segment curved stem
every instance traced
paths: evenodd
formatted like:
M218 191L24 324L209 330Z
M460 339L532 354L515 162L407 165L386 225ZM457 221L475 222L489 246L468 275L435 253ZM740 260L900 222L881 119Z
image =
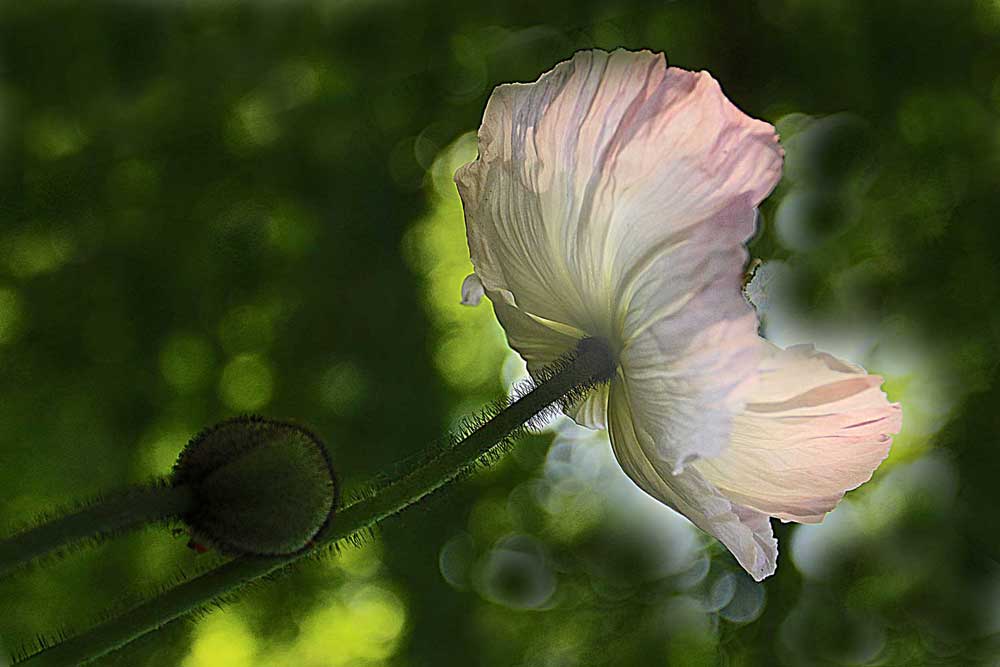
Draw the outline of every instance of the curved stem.
M138 487L102 500L77 511L58 518L0 541L0 577L36 558L83 540L112 534L153 521L181 514L191 509L193 502L192 494L187 487L174 487L158 482L145 487Z
M588 339L581 343L573 357L537 386L456 444L434 453L415 469L403 474L371 496L341 509L310 551L289 556L273 557L246 556L235 559L176 587L87 632L47 648L17 663L25 667L52 667L70 664L82 664L103 656L204 606L220 596L231 593L316 551L375 524L382 519L404 509L458 477L498 444L517 432L531 419L565 396L579 392L610 378L614 371L614 363L604 342Z

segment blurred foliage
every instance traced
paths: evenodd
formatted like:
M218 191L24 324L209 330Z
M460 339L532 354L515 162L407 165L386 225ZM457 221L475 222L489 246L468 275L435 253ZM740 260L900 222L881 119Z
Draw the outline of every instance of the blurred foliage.
M460 281L469 270L461 211L449 174L475 151L472 135L493 84L532 79L579 48L647 47L664 51L676 66L710 70L742 109L777 124L788 152L786 178L762 210L762 230L752 247L773 280L765 331L783 344L811 339L886 376L889 396L904 403L904 433L875 479L817 527L776 525L783 551L777 576L755 586L726 554L682 520L635 491L610 460L606 438L565 425L524 441L503 462L386 523L376 538L253 589L224 612L173 625L99 664L197 667L260 665L947 665L996 664L1000 610L995 470L1000 470L1000 241L1000 4L993 0L811 2L800 0L629 2L406 3L392 0L117 2L36 1L0 3L0 526L13 527L45 508L165 472L185 441L203 425L246 410L300 420L326 437L349 492L441 435L460 417L499 395L519 373L487 306L463 310L457 304ZM0 641L10 652L63 628L79 630L142 595L218 562L185 549L186 538L160 530L141 533L0 582Z

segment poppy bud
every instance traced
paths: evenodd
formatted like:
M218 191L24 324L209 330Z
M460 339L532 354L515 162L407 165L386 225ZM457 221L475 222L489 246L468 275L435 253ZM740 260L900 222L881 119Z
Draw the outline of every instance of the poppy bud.
M287 555L303 551L331 519L339 501L339 487L326 447L317 436L301 426L256 416L243 416L224 421L201 432L183 450L173 468L172 485L189 485L195 498L194 509L181 516L191 529L193 542L213 546L224 553L242 555Z

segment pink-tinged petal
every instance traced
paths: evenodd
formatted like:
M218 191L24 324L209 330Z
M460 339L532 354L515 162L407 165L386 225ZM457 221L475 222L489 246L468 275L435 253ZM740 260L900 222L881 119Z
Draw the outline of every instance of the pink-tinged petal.
M506 302L557 335L575 331L609 341L642 405L636 406L644 427L654 435L660 455L676 468L699 456L716 454L727 444L731 414L741 408L740 392L755 369L756 326L740 289L746 254L742 244L754 233L755 208L780 178L782 153L772 126L747 116L729 102L710 75L667 67L663 54L587 51L554 68L535 83L498 86L489 100L479 135L480 157L455 175L464 206L471 259L488 293L507 294ZM541 360L515 344L511 343L531 366ZM580 412L597 424L597 414Z
M517 306L539 317L583 329L607 327L612 308L623 306L615 297L677 243L676 234L691 225L715 224L717 214L739 204L747 215L726 215L729 224L716 231L715 247L742 244L753 231L752 209L772 190L780 176L782 153L772 126L747 116L730 103L710 75L666 67L663 54L617 51L611 54L600 51L581 52L532 83L497 86L487 105L479 135L479 158L455 173L465 210L470 254L487 291L508 290Z
M759 353L756 316L745 300L731 298L739 292L745 253L742 243L718 247L714 241L720 230L753 220L753 212L737 204L720 213L712 225L699 225L682 232L676 247L653 263L652 268L636 279L622 318L626 337L619 359L633 402L631 407L639 428L646 429L658 448L659 456L669 462L676 473L689 461L719 454L728 444L732 418L742 409L745 393L755 379ZM671 275L671 282L663 285L660 275Z
M755 330L756 320L751 313L740 320L716 322L695 335L684 354L665 358L664 341L654 335L643 336L623 354L621 370L631 403L630 407L637 431L648 439L656 451L657 457L669 465L672 473L680 473L687 464L702 457L718 455L729 442L733 416L742 409L744 395L753 382L758 350L745 344L747 332ZM696 306L687 312L700 312Z
M882 377L865 374L864 369L815 350L811 345L782 349L761 340L764 353L759 382L751 394L744 412L735 418L730 447L717 458L700 460L695 467L730 499L782 520L806 523L820 522L837 504L846 492L865 483L888 454L894 434L901 429L901 406L889 402L881 389Z
M609 408L609 428L612 446L616 457L626 474L644 491L685 516L697 526L723 543L747 572L758 582L774 572L777 564L777 543L773 535L768 515L735 502L722 493L692 465L676 476L672 471L671 464L658 456L659 448L655 442L634 427L636 422L630 412L630 397L626 386L618 378L612 383Z

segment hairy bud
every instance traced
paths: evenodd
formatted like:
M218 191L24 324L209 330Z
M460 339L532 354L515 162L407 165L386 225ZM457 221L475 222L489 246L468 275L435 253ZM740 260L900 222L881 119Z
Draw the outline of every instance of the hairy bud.
M331 519L339 501L339 486L326 448L318 437L301 426L254 416L245 416L224 421L201 432L185 447L174 466L172 482L175 486L186 485L192 489L195 499L194 509L181 517L190 525L194 540L231 554L274 555L294 554L306 548Z

